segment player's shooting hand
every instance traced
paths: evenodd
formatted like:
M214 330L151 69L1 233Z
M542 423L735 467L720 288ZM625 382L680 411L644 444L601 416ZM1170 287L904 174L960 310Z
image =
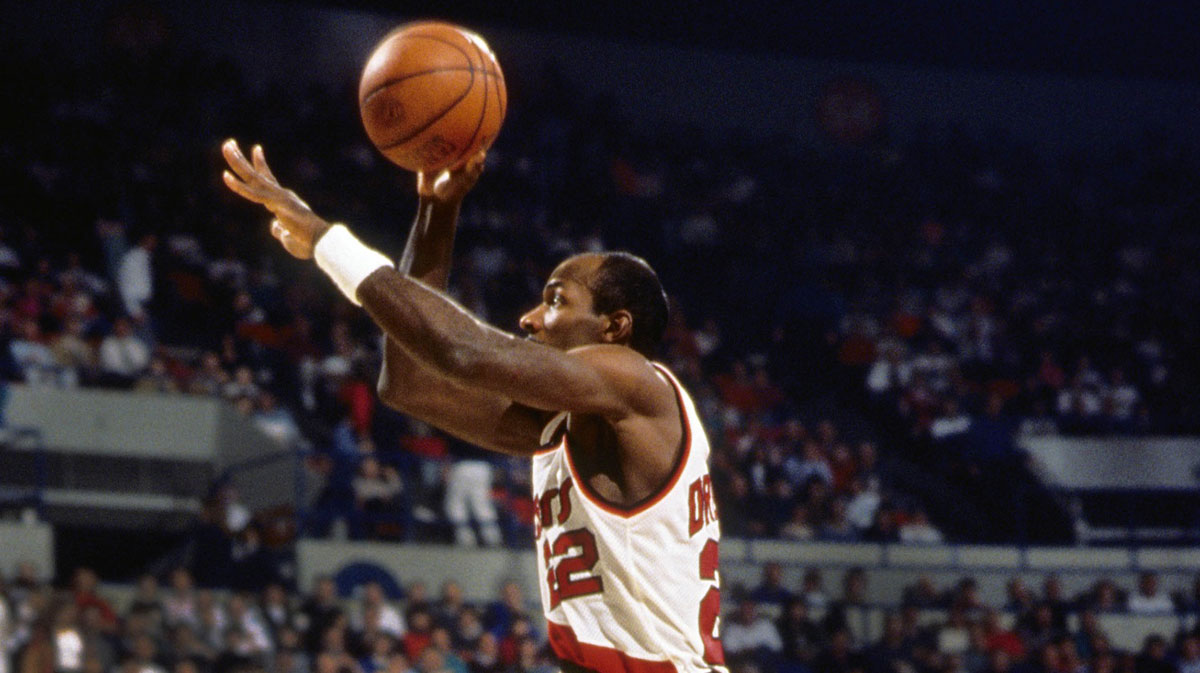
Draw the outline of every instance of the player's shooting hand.
M473 188L482 172L485 162L486 150L481 150L460 166L443 170L434 176L423 172L417 172L417 191L419 196L434 199L440 202L457 204L463 200L468 192Z
M276 217L271 224L271 234L281 242L287 252L300 259L310 259L317 240L331 225L315 214L303 200L294 192L281 186L268 166L261 146L256 145L252 150L253 163L246 159L235 140L229 139L222 145L222 152L231 170L223 171L223 179L229 189L248 200L262 205Z

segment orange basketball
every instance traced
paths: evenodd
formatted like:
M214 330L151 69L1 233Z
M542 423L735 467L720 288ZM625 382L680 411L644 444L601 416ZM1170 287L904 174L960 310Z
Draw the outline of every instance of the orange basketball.
M462 163L479 150L489 147L496 137L504 118L507 99L504 79L494 55L484 40L469 30L443 22L425 21L403 25L393 31L376 46L363 71L359 89L360 112L367 135L375 146L391 161L408 170L433 172Z

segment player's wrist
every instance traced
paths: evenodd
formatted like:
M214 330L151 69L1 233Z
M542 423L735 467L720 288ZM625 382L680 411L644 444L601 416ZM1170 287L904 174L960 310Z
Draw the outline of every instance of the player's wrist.
M327 227L315 241L313 256L317 264L334 282L338 288L352 303L361 306L357 293L358 288L367 277L380 268L385 267L394 267L392 261L384 255L364 244L343 225L336 223L330 225L326 223Z

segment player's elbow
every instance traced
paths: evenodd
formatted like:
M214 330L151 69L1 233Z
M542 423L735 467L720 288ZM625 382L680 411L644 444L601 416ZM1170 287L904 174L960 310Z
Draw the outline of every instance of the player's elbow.
M376 387L378 396L383 403L394 410L407 411L411 405L410 386L404 385L385 370L380 375Z

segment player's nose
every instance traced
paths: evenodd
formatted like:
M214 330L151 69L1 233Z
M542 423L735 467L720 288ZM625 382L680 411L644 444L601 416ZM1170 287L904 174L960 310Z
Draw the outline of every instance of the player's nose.
M541 328L541 321L540 308L536 308L521 316L519 321L519 325L522 330L531 335L537 333Z

